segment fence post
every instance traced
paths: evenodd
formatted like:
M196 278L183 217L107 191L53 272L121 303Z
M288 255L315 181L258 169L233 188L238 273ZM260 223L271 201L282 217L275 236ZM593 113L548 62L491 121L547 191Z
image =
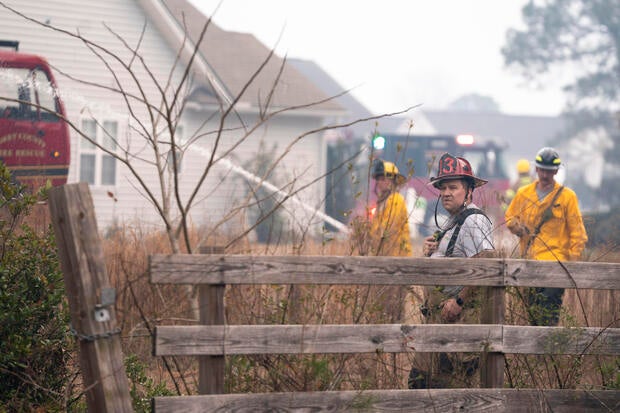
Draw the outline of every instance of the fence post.
M504 303L505 291L505 287L485 287L483 293L483 305L481 313L481 324L494 324L503 325L505 318L505 307ZM481 387L486 388L503 388L504 380L504 373L505 357L503 353L493 352L483 352L481 362Z
M86 394L88 412L128 412L133 411L120 340L120 331L117 327L114 308L116 293L110 286L95 217L94 208L88 185L83 183L55 187L49 191L49 206L70 309L72 329L79 340L80 352L80 363Z
M207 285L201 284L199 287L199 316L200 324L205 325L222 325L226 323L225 316L224 299L225 285ZM199 394L224 394L225 363L225 356L199 356ZM199 249L201 254L222 254L226 251L223 246L204 246Z

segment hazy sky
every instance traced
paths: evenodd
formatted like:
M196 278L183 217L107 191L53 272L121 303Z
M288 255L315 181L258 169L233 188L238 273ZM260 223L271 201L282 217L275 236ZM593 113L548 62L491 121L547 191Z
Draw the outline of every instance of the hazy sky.
M505 42L508 27L523 27L520 10L527 0L387 0L379 1L357 0L191 0L205 15L214 15L214 22L225 30L252 33L269 48L276 47L278 55L313 60L345 88L352 88L354 96L375 113L384 113L419 104L424 108L442 108L464 94L476 93L493 97L506 114L557 115L563 107L561 85L556 76L543 79L544 91L525 86L521 77L505 68L500 50Z

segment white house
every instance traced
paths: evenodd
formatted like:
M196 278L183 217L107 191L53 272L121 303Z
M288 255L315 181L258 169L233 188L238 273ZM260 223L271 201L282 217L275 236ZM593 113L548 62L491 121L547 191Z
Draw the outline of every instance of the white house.
M344 113L343 109L297 70L277 56L269 58L270 50L251 35L225 31L210 22L195 56L193 52L208 19L185 0L48 0L44 2L9 0L0 9L0 39L20 41L20 51L44 56L52 64L69 120L101 146L95 146L72 131L69 182L87 181L90 186L101 231L113 224L135 223L163 227L156 206L177 211L177 200L170 184L173 155L170 144L171 134L180 145L177 162L180 170L178 192L181 204L193 199L190 218L193 225L235 232L244 229L246 208L234 214L251 191L246 171L259 154L271 161L279 160L268 179L285 193L300 191L284 204L285 218L294 227L320 226L325 184L320 180L326 169L326 148L321 127L334 121ZM115 160L106 150L111 151L121 158ZM180 86L186 72L189 79ZM235 110L228 111L233 101ZM269 115L288 108L274 116Z

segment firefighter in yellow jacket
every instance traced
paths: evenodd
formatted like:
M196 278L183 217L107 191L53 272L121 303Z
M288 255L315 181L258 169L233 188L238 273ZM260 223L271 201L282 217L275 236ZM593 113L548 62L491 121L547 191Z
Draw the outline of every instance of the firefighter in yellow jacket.
M533 182L532 177L530 173L530 162L526 159L519 159L516 165L517 175L518 173L517 180L505 191L503 199L502 206L504 212L514 197L519 188L528 185Z
M408 222L408 213L405 200L398 190L406 181L406 177L399 172L395 164L381 159L376 159L373 163L372 176L375 181L374 191L377 198L377 205L372 218L370 231L372 239L372 255L389 256L410 256L412 251Z
M374 192L377 198L376 207L369 223L369 231L366 235L369 242L369 255L406 257L413 255L408 222L408 212L405 199L398 189L406 183L406 177L400 173L395 164L381 159L375 159L372 165L371 175L374 180ZM417 324L421 321L420 306L424 292L422 286L412 286L405 288L401 286L382 286L373 288L371 293L381 309L383 323ZM407 354L390 355L377 353L377 368L394 363L398 369L404 369L409 363Z
M519 189L506 211L505 217L508 229L520 238L519 242L521 257L530 259L567 261L579 259L588 240L575 192L557 183L555 177L561 164L560 155L552 148L544 147L536 155L535 163L538 180ZM559 289L537 289L537 295L530 304L538 304L540 308L530 308L538 314L530 313L530 321L537 325L557 323L563 290Z

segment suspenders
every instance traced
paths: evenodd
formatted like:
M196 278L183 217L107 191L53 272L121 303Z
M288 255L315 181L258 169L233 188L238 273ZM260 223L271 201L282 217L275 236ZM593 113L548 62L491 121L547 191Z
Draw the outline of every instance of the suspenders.
M457 239L462 225L467 217L473 214L480 214L484 216L488 219L486 215L483 211L477 208L467 208L460 212L456 219L456 222L453 233L448 244L446 252L446 256L448 257L452 256ZM443 237L443 234L440 235Z

